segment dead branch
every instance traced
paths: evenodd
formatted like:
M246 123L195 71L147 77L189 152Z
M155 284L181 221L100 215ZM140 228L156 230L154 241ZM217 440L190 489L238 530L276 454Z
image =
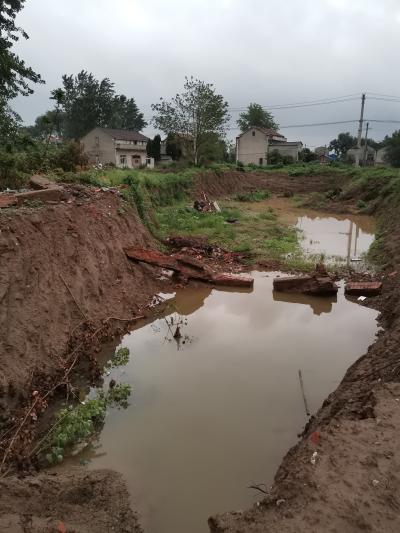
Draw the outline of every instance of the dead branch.
M77 301L72 292L66 281L61 273L59 273L60 278L63 282L73 300L76 306L84 318L87 320L87 316L86 315Z
M262 484L253 484L247 487L248 488L252 489L257 490L267 495L269 494L267 487L264 483L260 483ZM261 488L264 487L265 487L265 489Z

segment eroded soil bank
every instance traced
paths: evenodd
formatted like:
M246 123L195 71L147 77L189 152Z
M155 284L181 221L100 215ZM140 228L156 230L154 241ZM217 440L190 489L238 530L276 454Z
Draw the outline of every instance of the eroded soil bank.
M70 203L0 212L0 232L1 364L2 377L1 402L3 423L11 422L21 406L29 405L33 394L61 372L66 357L84 339L84 349L93 359L103 340L121 332L132 323L122 321L141 314L154 294L171 289L170 280L161 280L158 271L153 268L129 263L123 252L124 246L154 247L155 242L133 209L112 192L72 187ZM376 378L381 377L393 382L398 358L397 346L400 334L399 284L396 275L387 279L381 303L385 332L367 355L351 368L339 389L331 395L308 429L303 440L290 452L277 473L276 484L267 502L248 512L213 518L210 522L212 531L276 531L288 523L288 531L329 531L356 531L360 528L383 531L399 530L395 510L398 504L398 458L389 438L395 426L397 403L388 388L396 395L396 384L385 385ZM75 484L62 476L41 475L22 482L15 478L3 478L0 514L8 519L2 531L55 531L60 521L65 522L68 531L138 531L136 519L125 506L126 490L120 479L107 472L88 473L84 495L78 490L71 495L65 488L65 482ZM264 188L280 194L331 190L337 180L335 176L294 177L232 173L228 176L205 175L196 180L195 187L213 197L228 196L239 189ZM377 483L356 486L349 465L360 464L369 474L376 475ZM317 430L321 434L318 451L321 462L310 465L310 434ZM371 515L380 521L381 529L364 513L354 513L362 498L371 509ZM392 228L390 244L397 259L400 230ZM116 518L113 524L105 519L96 523L93 509L102 509L107 516ZM356 455L352 440L363 449L363 463ZM348 423L355 438L347 437L347 449L344 445ZM107 326L94 340L91 335L104 325L108 318ZM59 504L50 506L48 487ZM332 470L316 470L324 460ZM25 491L31 480L36 486L35 490ZM70 472L79 487L84 481ZM341 522L329 521L337 513ZM26 446L31 445L29 431ZM82 366L81 377L88 371ZM320 471L322 479L313 478ZM355 486L360 487L358 500ZM31 468L22 461L21 466Z

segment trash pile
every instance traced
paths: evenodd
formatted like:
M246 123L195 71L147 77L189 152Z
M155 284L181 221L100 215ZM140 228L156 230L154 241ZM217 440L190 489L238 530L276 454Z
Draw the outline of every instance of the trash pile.
M194 201L193 208L200 212L204 213L205 212L217 212L217 213L221 212L221 210L217 202L215 201L211 201L208 197L204 191L202 194L203 198L201 199L197 199Z
M219 246L209 243L206 237L171 236L163 242L172 249L194 257L197 259L213 259L223 261L225 264L240 263L241 260L250 256L250 254L248 253L233 252L225 250Z

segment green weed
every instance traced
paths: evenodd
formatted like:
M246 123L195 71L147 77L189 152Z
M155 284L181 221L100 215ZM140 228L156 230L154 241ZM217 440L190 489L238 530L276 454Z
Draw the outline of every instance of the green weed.
M131 390L130 385L126 384L117 384L106 392L101 389L97 391L96 397L80 403L74 407L62 409L57 415L55 424L48 436L45 459L51 464L63 461L66 448L93 434L96 430L103 423L108 406L119 406L126 407Z
M238 194L234 199L241 202L258 202L266 199L270 197L270 195L269 191L263 190L255 190L257 191L253 191L245 193Z

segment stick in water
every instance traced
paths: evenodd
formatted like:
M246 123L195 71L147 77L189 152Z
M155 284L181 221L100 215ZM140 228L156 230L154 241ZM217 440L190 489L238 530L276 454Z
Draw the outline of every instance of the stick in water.
M299 372L298 370L300 385L302 394L305 408L306 414L308 416L310 416L310 412L308 406L303 383L302 374L301 370L299 368Z

